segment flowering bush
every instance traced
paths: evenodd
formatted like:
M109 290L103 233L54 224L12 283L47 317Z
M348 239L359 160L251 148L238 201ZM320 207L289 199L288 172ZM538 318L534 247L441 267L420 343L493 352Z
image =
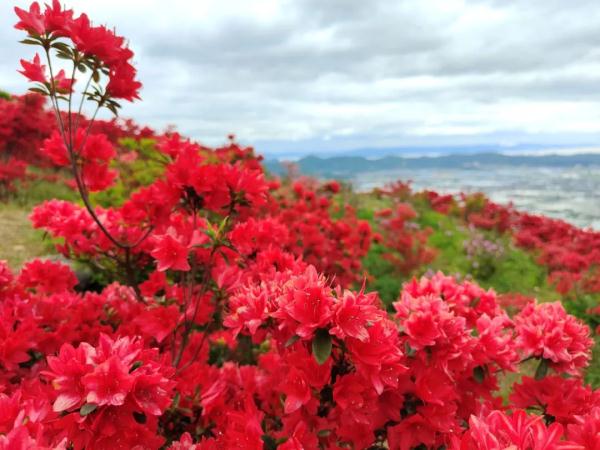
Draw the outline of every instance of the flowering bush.
M381 231L381 242L389 251L384 255L401 274L410 274L419 267L432 261L435 256L435 252L427 246L427 241L429 230L419 228L418 224L412 221L417 215L413 208L407 203L396 203L395 209L384 209L376 212Z
M289 185L268 179L252 149L239 146L234 140L218 149L204 147L173 133L159 138L161 169L150 183L134 191L120 206L94 207L88 193L107 189L120 174L113 172L114 144L104 133L81 127L81 112L72 113L75 75L86 74L84 99L116 112L120 99L136 100L140 86L123 39L104 26L94 26L85 15L78 16L55 1L44 9L34 2L28 11L17 8L18 28L27 31L26 43L41 46L48 61L22 61L23 71L38 92L49 97L57 113L58 130L46 140L42 151L56 164L70 169L84 204L53 200L36 207L31 217L34 225L50 233L64 257L84 262L103 274L105 282L97 292L82 290L69 266L58 262L32 260L17 275L0 261L0 449L318 449L498 449L586 449L598 442L600 399L581 379L593 345L587 326L565 312L560 303L530 303L511 320L493 291L437 273L406 284L394 305L395 314L387 314L377 293L352 288L371 239L371 228L350 209L334 207L335 183L320 185L305 179ZM509 405L503 405L499 387L505 373L524 371L533 360L536 374L513 385ZM391 232L404 229L414 212L400 204L390 214ZM73 64L70 74L51 71L52 51ZM395 262L404 271L411 251ZM553 396L552 389L568 390L570 396ZM404 243L396 242L394 249L405 252ZM59 111L60 101L67 105L67 113Z
M549 282L565 301L571 311L587 318L592 323L597 323L600 318L599 310L597 306L600 290L600 233L590 229L582 229L561 220L515 210L512 206L502 206L491 201L482 194L461 195L458 200L451 196L441 196L430 190L416 195L425 198L430 206L437 211L460 218L471 229L476 228L488 233L499 235L507 234L517 247L533 253L538 264L545 268ZM469 244L465 246L470 259L476 261L477 248L489 247L494 256L490 258L495 264L500 258L493 245ZM484 275L480 280L486 280Z
M27 165L33 163L43 165L45 161L38 149L42 142L50 133L53 128L53 115L48 111L44 109L44 99L40 94L31 93L26 95L11 97L7 99L0 98L0 200L6 199L10 193L15 192L15 182L27 179L26 169Z
M382 256L390 261L399 273L409 275L421 266L430 262L435 258L435 251L426 244L431 230L426 228L422 230L416 222L417 214L414 209L407 201L411 196L410 184L397 182L392 184L380 194L390 199L393 207L380 210L375 214L381 235L379 241L389 250Z

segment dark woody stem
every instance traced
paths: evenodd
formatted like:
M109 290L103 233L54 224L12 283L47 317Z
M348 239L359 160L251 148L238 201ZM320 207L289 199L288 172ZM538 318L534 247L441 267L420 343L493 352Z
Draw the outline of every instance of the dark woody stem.
M75 180L78 191L86 209L100 230L115 246L124 251L125 255L123 262L128 285L134 289L137 298L140 302L145 302L135 281L135 275L132 264L132 250L143 242L152 232L153 226L149 227L141 237L135 243L127 243L121 242L111 234L101 221L90 201L89 192L81 174L78 162L78 155L84 147L90 134L92 126L98 113L104 102L104 98L99 101L96 109L89 123L83 140L79 149L75 150L75 134L72 125L72 89L69 95L68 102L68 131L65 127L65 124L61 114L56 93L56 82L54 74L48 44L44 46L50 74L50 98L55 113L61 136L67 150L70 161L71 171ZM74 61L72 79L74 79L77 61ZM85 95L85 90L80 105L79 116ZM91 76L85 88L86 91L91 81ZM76 122L79 124L79 117Z

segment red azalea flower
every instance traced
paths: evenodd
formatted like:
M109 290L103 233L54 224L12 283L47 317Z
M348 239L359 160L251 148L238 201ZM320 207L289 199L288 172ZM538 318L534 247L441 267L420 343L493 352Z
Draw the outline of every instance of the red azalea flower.
M160 271L164 271L170 269L174 270L187 271L191 268L188 262L188 246L182 244L176 236L176 230L172 229L165 234L156 238L156 245L151 254L158 261L157 270Z
M431 448L435 442L436 434L434 430L423 416L419 414L415 414L403 420L400 424L390 427L388 431L388 437L390 445L390 450L410 450L423 444L427 448ZM500 448L489 448L488 450L500 450Z
M310 387L304 373L294 367L292 367L287 374L286 381L281 385L281 390L286 396L284 407L285 414L290 414L297 410L309 402L312 397Z
M59 0L52 0L52 5L47 4L44 13L44 21L45 31L48 33L52 33L62 36L66 34L66 26L73 21L73 10L62 9L61 5Z
M510 400L514 406L523 409L541 410L548 417L564 426L577 422L577 416L583 416L595 407L600 406L600 400L590 386L586 386L581 379L573 378L564 378L560 376L547 376L540 380L524 376L520 383L514 385Z
M55 400L53 406L53 410L57 412L66 411L74 407L81 405L86 395L86 389L81 381L82 377L91 371L93 367L91 360L95 353L94 349L87 344L80 344L76 350L71 344L63 344L57 356L48 356L48 362L49 370L45 373L52 381L53 387L58 391L58 395Z
M469 423L469 429L462 439L461 443L452 446L450 450L491 450L509 448L522 449L529 448L539 450L560 450L561 448L573 450L579 448L571 443L562 441L563 428L559 423L554 423L549 426L545 425L541 416L528 416L524 410L517 410L510 416L501 411L495 410L487 414L483 414L479 417L471 416Z
M369 339L369 334L367 329L374 322L383 317L384 313L374 302L378 301L376 294L365 294L361 292L357 294L346 290L341 297L336 302L333 308L333 316L332 321L334 326L330 331L331 334L341 339L348 337L352 337L364 342Z
M530 303L514 318L516 329L518 335L516 343L518 349L522 351L524 359L531 356L548 360L551 367L560 372L564 372L574 375L578 375L582 368L586 367L591 357L591 349L593 342L589 335L589 328L579 320L565 312L564 308L560 302L552 303Z
M88 403L94 403L100 405L112 405L116 406L123 405L126 397L131 391L134 384L134 379L129 373L129 367L124 365L117 356L113 356L106 361L95 368L93 372L88 374L83 377L82 382L88 392L86 399Z
M165 306L160 305L153 308L144 310L141 314L136 317L134 321L145 334L154 338L160 344L172 331L176 325L180 316L179 308L175 305Z
M55 293L72 290L77 284L77 279L70 267L63 263L36 259L25 264L19 276L19 281L24 287L33 289L37 292L46 294Z
M38 82L44 84L48 82L46 77L45 70L45 66L40 64L40 56L36 53L31 63L22 59L20 61L22 68L24 69L18 72L22 74L30 81L33 82Z
M66 78L65 70L61 69L55 76L54 79L56 88L60 93L67 94L72 92L73 86L76 80L73 78Z
M600 450L600 407L594 407L589 413L573 417L576 422L567 426L567 436L575 445L579 445L581 449L590 450Z
M3 260L0 260L0 291L5 287L7 287L13 281L14 277L13 273L8 265L7 261Z
M168 408L171 403L171 398L170 391L175 382L169 381L162 373L155 371L148 373L144 373L143 367L140 374L134 373L135 379L132 391L132 398L136 404L140 407L142 411L150 415L159 416Z
M37 2L33 2L30 6L29 11L26 11L20 8L16 7L13 9L20 20L15 26L16 29L24 30L33 35L42 35L45 33L46 29L44 17L41 12L40 6Z
M287 291L280 299L280 310L274 313L274 317L283 318L291 322L293 332L302 338L307 339L311 337L316 329L325 326L330 320L332 314L331 307L333 303L333 299L330 290L326 285L324 279L319 276L314 267L310 266L303 275L294 278L291 282Z
M142 84L135 79L136 75L136 71L132 65L127 63L124 63L112 68L109 74L109 81L106 87L106 92L113 98L124 99L130 101L137 99L140 99L139 94Z
M67 149L61 136L59 132L55 130L43 143L41 150L42 153L49 158L55 165L60 166L65 166L69 165L70 161Z
M87 188L92 192L97 192L105 190L113 184L117 176L117 172L109 167L109 165L103 162L92 161L84 163L82 173L83 181Z
M258 329L268 317L267 300L268 294L265 290L259 289L249 289L243 291L231 298L229 308L231 312L225 317L224 326L232 329L233 334L237 336L243 329L247 329L250 335L254 335Z

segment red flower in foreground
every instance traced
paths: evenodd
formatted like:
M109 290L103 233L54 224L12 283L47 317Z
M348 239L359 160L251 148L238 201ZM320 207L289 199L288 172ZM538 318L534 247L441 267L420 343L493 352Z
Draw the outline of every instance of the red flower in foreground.
M168 233L158 237L155 248L152 252L152 256L157 260L157 271L164 271L169 269L174 270L187 271L191 268L188 261L188 254L189 250L187 245L182 244L175 231L172 229Z
M335 325L330 331L331 334L341 339L348 337L352 337L364 342L369 339L368 327L374 322L384 317L384 313L375 303L379 300L375 294L365 294L361 292L357 294L349 291L345 291L338 300L333 308L333 316L332 320Z
M129 367L127 367L116 357L112 357L95 368L94 372L90 373L83 377L82 381L88 393L86 399L88 403L94 403L100 405L112 405L117 406L123 404L133 385L133 377L128 374Z
M46 29L46 25L43 14L41 12L40 6L37 2L33 2L30 6L29 11L16 7L13 9L20 20L15 26L16 29L24 30L33 35L41 35L45 33Z
M323 278L319 276L314 267L310 266L303 275L295 278L290 284L290 289L280 298L280 310L274 313L274 317L284 319L289 322L293 332L302 338L307 339L311 337L316 329L325 325L329 322L332 314L331 308L333 301L330 291Z
M46 373L51 376L53 386L59 393L54 402L53 407L54 411L59 412L66 411L76 406L80 406L85 398L85 388L81 382L81 378L92 369L91 360L95 353L94 349L90 346L86 344L82 344L76 349L68 343L61 347L57 356L52 356L48 357L48 365L50 370Z
M282 386L282 391L286 396L284 408L285 413L289 414L297 410L302 406L309 402L312 397L310 387L306 378L305 374L301 371L293 367L288 374L285 382Z
M502 412L495 410L488 414L479 417L471 416L469 423L470 428L463 437L461 442L451 446L451 450L482 450L513 449L557 450L561 448L568 449L578 449L561 440L563 429L561 425L557 423L552 424L548 427L544 424L542 416L528 416L524 410L518 410L509 416Z
M560 302L539 304L535 303L528 304L514 319L518 335L517 342L517 348L522 351L524 357L530 357L543 358L549 362L551 367L560 372L564 372L574 375L578 375L582 368L586 367L591 357L591 350L593 342L589 335L589 328L579 320L565 312L564 308Z
M23 68L24 69L18 72L22 74L30 81L33 82L38 82L43 84L47 82L47 79L45 73L45 66L40 64L40 58L37 52L33 59L31 62L21 59L20 63Z
M37 259L25 264L19 276L19 280L25 287L34 289L39 293L43 293L48 294L62 292L68 290L72 290L77 284L77 279L70 267L62 263L58 262L39 260Z
M55 75L55 85L57 90L61 93L67 94L71 92L73 85L75 82L75 78L67 78L64 70L62 69Z

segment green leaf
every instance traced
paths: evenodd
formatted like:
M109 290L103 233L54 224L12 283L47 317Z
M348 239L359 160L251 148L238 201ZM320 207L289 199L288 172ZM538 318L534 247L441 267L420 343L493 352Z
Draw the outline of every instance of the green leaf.
M134 363L131 368L129 372L130 373L134 372L136 370L143 365L143 362L138 360L139 361L134 362Z
M88 415L93 412L97 409L98 405L94 403L86 403L81 407L79 411L81 416L83 417Z
M61 51L57 51L56 56L61 59L68 60L72 60L72 55L66 52Z
M71 49L66 43L62 42L55 42L50 46L55 49L56 49L65 53L70 53L71 51Z
M278 446L277 442L274 438L270 436L265 434L265 435L261 436L261 438L264 444L263 446L265 450L276 450Z
M40 41L39 41L35 39L29 38L27 39L26 39L19 41L20 43L28 45L41 45Z
M116 106L112 104L108 104L106 107L116 116L118 116L118 111Z
M225 216L223 220L221 222L218 229L218 233L219 235L222 233L226 226L228 222L229 218L229 216Z
M477 383L482 384L485 377L485 370L482 366L478 366L473 369L473 376Z
M534 378L538 381L542 379L547 375L549 367L549 363L547 359L542 358L536 370Z
M332 348L332 340L330 335L327 329L318 329L316 332L312 342L312 352L315 359L320 366L325 363L331 354Z
M289 347L295 343L300 339L300 336L296 335L294 335L290 338L289 338L285 344L286 349L288 347Z
M44 95L49 95L49 93L45 90L41 88L35 87L31 87L33 88L29 88L29 91L37 93Z
M174 397L173 399L171 408L176 409L179 405L181 397L180 393L178 392L177 392Z

